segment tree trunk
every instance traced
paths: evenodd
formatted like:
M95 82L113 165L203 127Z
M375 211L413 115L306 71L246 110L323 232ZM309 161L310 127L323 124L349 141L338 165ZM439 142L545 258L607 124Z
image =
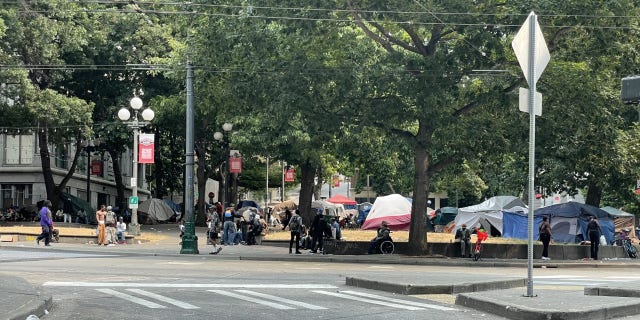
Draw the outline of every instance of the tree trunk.
M125 186L123 182L121 168L120 154L113 150L107 150L110 156L113 163L114 179L115 179L117 194L116 198L116 202L120 209L123 216L128 207L128 201L125 197Z
M588 185L587 196L586 194L585 204L591 205L596 207L600 207L600 202L602 195L602 190L600 186L596 184L596 182L591 179L590 178Z
M323 183L323 173L322 166L319 166L316 171L317 177L317 183L313 184L313 195L315 200L321 200L321 194ZM315 182L315 178L314 181Z
M155 167L154 165L155 173L153 174L155 177L155 198L162 199L166 193L165 188L163 184L163 175L157 173L162 173L164 168L163 163L161 160L161 155L160 150L162 149L156 146L161 146L160 145L160 138L161 132L156 127L154 139L155 138L154 144L156 147L154 149Z
M312 210L311 205L312 201L312 197L314 189L315 169L310 163L308 159L306 162L301 165L301 171L302 175L301 180L301 187L298 208L299 209L304 223L307 227L310 226L312 219L315 214Z
M45 124L43 124L42 129L38 131L38 135L39 151L41 159L41 166L47 195L47 199L51 201L53 208L57 208L59 195L57 187L56 187L51 168L51 162L50 155L48 147L48 130Z
M423 143L416 143L414 147L414 165L415 169L414 178L413 198L411 214L411 222L409 234L409 254L420 255L426 251L427 236L426 229L426 218L425 214L427 209L427 197L429 190L429 184L430 180L429 171L430 160L429 155L425 147L428 139L425 126L420 126L417 137Z

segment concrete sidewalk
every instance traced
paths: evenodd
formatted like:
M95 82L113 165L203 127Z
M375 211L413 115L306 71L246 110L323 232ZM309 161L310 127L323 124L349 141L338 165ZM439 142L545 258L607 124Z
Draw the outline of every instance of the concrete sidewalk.
M495 275L491 276L480 271L475 275L446 274L446 268L438 277L425 278L420 275L409 274L386 276L382 280L367 276L353 276L345 279L347 285L403 294L443 294L454 295L456 304L513 319L607 319L640 314L640 299L632 297L640 295L640 290L630 287L618 291L604 288L588 288L583 291L569 290L535 289L534 297L526 297L526 279ZM469 259L434 257L415 257L399 255L351 255L347 256L311 254L293 255L288 254L288 247L283 247L281 243L265 243L259 246L225 246L220 255L207 255L211 247L204 244L203 236L199 233L199 253L216 260L294 261L372 264L388 264L491 267L501 266L526 268L527 260L507 260L489 259L476 262ZM50 251L109 254L146 255L188 258L193 255L181 255L177 233L161 241L131 245L105 246L70 243L54 243L50 248L39 247L32 241L0 243L0 250L45 250ZM0 319L26 319L30 313L41 317L51 306L51 297L42 296L37 289L23 279L0 275L3 293L0 297ZM535 267L578 268L618 268L640 267L640 261L619 259L595 261L572 260L564 261L546 261L536 260Z

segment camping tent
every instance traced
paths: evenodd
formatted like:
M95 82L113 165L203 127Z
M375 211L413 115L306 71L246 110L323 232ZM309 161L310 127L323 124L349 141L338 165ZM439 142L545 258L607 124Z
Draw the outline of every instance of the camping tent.
M385 196L377 197L368 214L366 219L362 225L362 229L366 230L378 228L383 220L387 222L390 229L393 230L408 230L411 222L411 207L412 205L410 199L398 194L393 194Z
M332 203L345 205L344 206L345 209L356 209L357 203L356 201L349 198L340 194L336 195L327 199L327 201Z
M567 202L537 209L533 215L541 221L541 216L549 216L553 237L556 242L575 243L583 240L587 240L586 228L590 216L597 217L608 244L614 240L614 225L612 220L607 212L594 206L573 202ZM539 221L534 228L534 238L537 238Z
M528 210L525 204L519 198L512 196L495 196L479 204L458 209L458 213L455 218L455 228L451 231L454 232L460 228L463 223L471 228L480 226L486 230L491 230L490 234L495 235L497 234L505 236L503 230L503 212L518 213L518 212L526 214Z
M436 211L436 217L434 221L435 226L436 225L446 225L450 222L454 220L458 212L458 209L454 207L443 207L437 210Z
M237 205L235 209L238 210L243 207L253 207L258 209L258 211L262 211L261 207L260 206L256 201L250 200L241 200Z
M337 205L324 200L317 200L312 202L312 206L311 204L312 209L322 210L323 215L328 216L338 216L338 211L340 207Z
M90 204L85 200L69 194L64 192L60 199L63 201L70 201L71 206L72 210L71 209L72 220L75 222L79 212L82 210L84 210L86 214L88 224L97 224L96 217L96 209L92 208Z
M606 207L602 207L601 209L607 212L613 220L614 224L615 232L619 232L623 229L628 229L631 231L627 234L631 237L636 237L635 231L635 217L633 214L608 206Z
M138 208L138 212L141 216L141 220L148 224L155 224L159 222L164 222L169 220L176 214L164 201L160 199L152 198L153 199L148 199L141 203Z

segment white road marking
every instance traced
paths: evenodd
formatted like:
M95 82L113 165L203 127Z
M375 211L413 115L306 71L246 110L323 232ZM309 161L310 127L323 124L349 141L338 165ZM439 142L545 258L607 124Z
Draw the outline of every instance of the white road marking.
M120 283L116 282L111 283L107 282L63 282L49 281L42 284L45 286L72 287L113 287L146 288L211 288L215 289L232 288L257 289L336 289L337 287L332 285L316 284L220 284L176 283L140 283L124 282Z
M568 285L577 286L575 285L584 286L595 286L607 284L603 282L578 282L558 281L535 281L534 279L533 283L535 284L554 285Z
M207 291L216 293L222 295L228 296L237 299L260 304L277 309L284 310L288 310L295 309L295 308L288 306L276 303L245 296L231 292L224 291L220 290L207 290Z
M237 292L243 293L249 295L251 295L262 298L272 300L297 306L313 310L323 310L328 308L319 306L285 298L270 295L252 291L246 290L234 290Z
M423 303L411 301L392 298L361 292L356 291L352 291L346 290L348 291L340 291L342 292L354 295L385 301L395 302L401 304L419 307L429 308L434 309L446 311L456 311L457 309L449 307Z
M98 291L115 296L116 297L132 302L145 306L149 308L165 308L167 307L150 301L133 296L123 293L110 289L95 289Z
M125 289L128 291L136 293L145 296L156 299L160 301L168 303L179 307L185 309L199 309L199 307L182 301L177 300L157 294L139 289Z
M390 307L403 309L415 311L420 310L424 310L423 308L410 306L406 305L400 305L392 303L382 301L366 299L361 297L344 294L333 292L315 290L312 292L328 295L345 299L353 300L367 303L380 305Z

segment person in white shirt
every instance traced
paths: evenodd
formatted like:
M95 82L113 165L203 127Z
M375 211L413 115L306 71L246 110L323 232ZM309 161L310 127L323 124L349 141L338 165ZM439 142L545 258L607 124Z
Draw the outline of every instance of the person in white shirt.
M116 235L118 243L125 244L126 244L126 237L125 239L126 233L126 225L123 220L123 217L119 217L119 219L117 223L116 224Z

